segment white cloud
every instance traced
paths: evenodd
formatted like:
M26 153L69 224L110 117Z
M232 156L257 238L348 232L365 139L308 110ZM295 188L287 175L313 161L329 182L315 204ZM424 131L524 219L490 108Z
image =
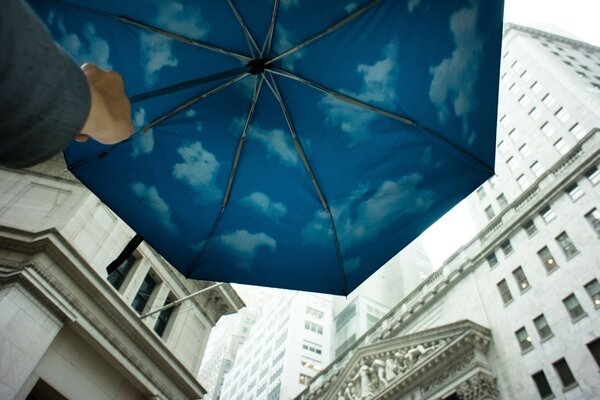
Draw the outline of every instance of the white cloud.
M186 117L191 118L195 117L197 114L196 110L190 109L189 110L185 112Z
M284 52L299 44L299 42L292 32L283 27L282 25L278 24L276 30L275 37L274 50L279 54ZM297 50L281 59L282 66L290 71L294 71L294 66L295 62L304 57L304 50Z
M278 158L282 164L291 167L295 166L298 162L298 155L293 145L291 135L280 129L275 129L269 130L263 129L257 124L253 124L249 130L249 135L258 141L266 150L269 155Z
M153 151L154 147L154 140L153 129L148 129L147 131L139 133L134 137L132 139L132 148L131 157L135 158L140 155L145 154L149 154ZM133 121L136 131L142 128L146 123L146 113L144 108L140 107L134 114Z
M99 35L94 24L88 22L83 25L83 29L81 34L82 38L77 34L68 32L64 23L62 16L57 15L53 12L48 15L48 24L52 26L55 22L61 37L57 40L63 48L75 59L78 64L91 63L95 64L101 68L107 70L112 70L112 66L109 61L110 53L110 47L107 41Z
M172 172L174 177L189 185L200 194L200 199L204 202L212 202L220 199L221 195L221 190L215 185L214 181L220 165L214 154L203 148L202 143L198 141L186 146L182 146L176 150L182 158L184 162L175 164Z
M168 31L180 34L197 39L204 39L210 28L209 24L203 19L199 7L191 5L185 6L179 2L160 3L155 22L159 27ZM158 34L144 32L140 32L141 50L141 60L140 64L144 71L144 81L148 87L154 85L158 80L158 73L165 67L174 67L178 65L179 61L172 53L172 40Z
M469 131L467 117L474 110L476 102L474 95L476 82L478 78L483 41L477 35L476 28L478 13L478 4L473 4L461 9L450 16L450 27L456 46L451 56L443 60L439 65L433 67L429 70L433 76L430 88L429 95L431 100L438 110L438 118L441 123L446 123L451 112L463 121L463 139L472 143L474 139L474 133Z
M281 9L284 11L286 11L293 7L298 7L300 4L300 0L281 0L280 3Z
M255 210L256 211L269 218L275 219L279 219L287 213L287 208L284 203L276 202L272 201L267 195L261 192L254 192L249 195L243 198L240 203Z
M157 216L159 221L163 226L166 229L172 234L178 234L178 229L172 222L170 209L168 205L160 196L155 186L148 186L140 182L137 182L130 185L130 188L136 196L139 202L154 212Z
M350 3L349 3L344 6L344 10L348 13L352 13L358 7L357 3L353 2L352 2Z
M251 233L246 230L236 230L236 231L222 234L219 238L220 242L232 251L236 253L236 255L240 260L237 265L239 267L245 269L250 269L252 261L253 261L259 248L266 248L272 251L276 250L276 241L271 237L265 233Z
M344 90L344 94L375 105L388 106L392 103L396 96L396 89L399 72L397 60L399 52L397 41L393 40L384 49L382 58L373 64L359 64L356 69L362 79L360 91L355 93ZM374 112L353 106L326 94L319 104L326 114L326 119L329 124L338 126L353 139L351 145L364 138L370 123L377 117Z
M415 9L421 4L421 0L409 0L407 4L407 8L409 12L410 13L412 14Z
M368 240L375 240L380 233L390 225L396 223L400 218L425 212L433 205L436 197L432 191L419 189L418 184L424 179L420 174L414 173L394 181L384 181L370 196L366 197L371 192L366 185L359 186L343 204L331 204L331 210L336 226L336 230L343 250L353 245ZM323 234L329 232L329 221L324 211L317 211L310 223L303 229L303 238L309 242L323 242Z

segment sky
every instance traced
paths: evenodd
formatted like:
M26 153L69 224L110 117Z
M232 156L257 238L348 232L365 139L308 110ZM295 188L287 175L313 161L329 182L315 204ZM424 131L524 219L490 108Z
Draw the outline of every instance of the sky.
M504 18L505 22L510 22L554 33L600 46L600 25L597 20L600 13L600 0L572 0L568 1L560 0L505 0L505 11ZM468 206L464 200L421 235L424 247L430 257L434 268L438 267L461 246L473 238L476 232L475 226L470 216Z

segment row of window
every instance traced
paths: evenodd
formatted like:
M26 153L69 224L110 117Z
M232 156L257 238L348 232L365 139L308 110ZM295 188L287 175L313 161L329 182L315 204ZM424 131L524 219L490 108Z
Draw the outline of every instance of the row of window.
M578 385L577 381L568 364L565 358L561 358L553 363L552 364L554 370L558 376L562 385L564 391L572 388ZM532 375L532 378L542 399L552 398L554 394L543 369ZM591 342L587 344L587 348L598 365L600 367L600 338L596 338Z

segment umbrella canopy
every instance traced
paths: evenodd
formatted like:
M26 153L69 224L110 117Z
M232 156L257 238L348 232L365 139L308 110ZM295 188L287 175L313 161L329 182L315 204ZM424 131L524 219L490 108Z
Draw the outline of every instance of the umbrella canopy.
M64 152L70 169L91 190L183 274L189 278L242 283L338 294L347 294L493 174L503 2L499 0L379 0L364 1L274 0L191 0L151 1L43 0L30 2L57 40L79 63L90 62L121 73L132 102L136 132L128 141L109 147L93 142L75 143Z

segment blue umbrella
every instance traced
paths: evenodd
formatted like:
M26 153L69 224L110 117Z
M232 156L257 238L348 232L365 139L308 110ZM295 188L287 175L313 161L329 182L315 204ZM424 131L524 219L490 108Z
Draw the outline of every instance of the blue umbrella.
M132 101L136 132L128 141L110 147L93 142L75 143L64 152L70 170L105 203L186 277L346 295L447 211L493 174L503 2L476 0L431 1L423 0L320 1L316 0L214 1L188 0L153 1L41 0L30 2L57 40L79 63L88 62L121 72Z

